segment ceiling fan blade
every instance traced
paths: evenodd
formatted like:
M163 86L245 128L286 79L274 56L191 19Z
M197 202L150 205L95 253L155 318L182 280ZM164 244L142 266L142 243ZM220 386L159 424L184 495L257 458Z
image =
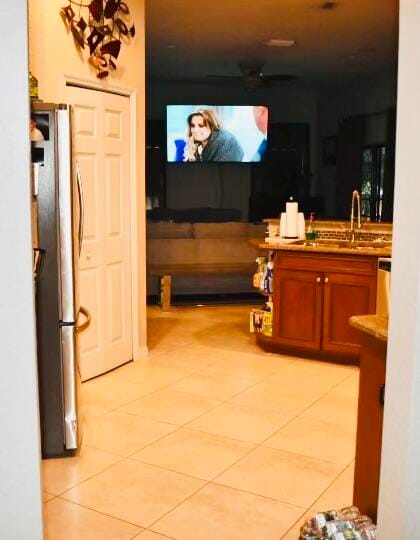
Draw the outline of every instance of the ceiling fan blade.
M239 81L242 80L242 77L240 76L220 75L210 74L211 75L207 75L207 78L213 79L228 80L235 80Z
M285 82L294 81L298 79L298 76L294 75L286 74L275 74L269 75L263 75L263 79L267 82Z

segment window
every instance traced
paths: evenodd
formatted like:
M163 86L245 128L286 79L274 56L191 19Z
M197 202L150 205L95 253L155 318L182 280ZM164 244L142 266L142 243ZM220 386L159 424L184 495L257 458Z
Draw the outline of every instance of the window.
M384 182L385 162L385 146L373 146L365 147L363 151L362 162L362 184L361 193L362 215L369 218L372 221L378 222L382 220L383 186Z

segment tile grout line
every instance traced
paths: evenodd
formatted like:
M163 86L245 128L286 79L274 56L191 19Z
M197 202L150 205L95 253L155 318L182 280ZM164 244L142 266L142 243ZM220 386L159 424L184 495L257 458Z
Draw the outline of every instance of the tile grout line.
M122 523L130 525L144 530L142 531L136 532L136 536L142 533L147 527L143 525L139 525L131 522L124 519L118 518L112 515L98 510L89 506L83 505L77 502L64 498L60 494L60 496L55 497L67 503L75 505L84 509L87 509L96 513L113 519Z
M267 440L272 436L283 428L293 420L297 418L304 412L311 407L340 384L349 378L354 372L345 377L335 385L331 387L331 389L324 393L320 398L316 400L298 414L297 415L269 437L262 442L251 449L239 458L233 463L206 483L198 490L192 494L183 501L177 505L171 510L162 516L156 521L158 521L171 512L181 504L191 498L199 491L207 486L211 483L239 491L256 496L261 496L260 494L239 490L223 484L217 483L215 480L225 472L229 469L234 466L240 461L253 451L260 447L267 448L262 445ZM264 378L247 388L238 393L223 401L219 406L229 402L228 400L239 395L243 392L255 386L275 373L276 373L282 369L280 369L268 375ZM307 507L305 511L301 514L301 518L307 510L312 506L339 477L346 469L347 467L346 465L331 482L321 494L318 498L314 500L311 506ZM288 451L288 453L302 457L309 457L298 454L294 454ZM324 462L336 464L336 463L323 460L318 460ZM204 413L195 419L199 418L208 413ZM286 504L292 504L282 501L277 501ZM185 424L179 428L184 427L188 424ZM289 528L285 535L290 530ZM295 525L296 521L291 528ZM188 429L194 429L193 427ZM314 459L319 459L317 458L311 458ZM151 525L153 526L156 522ZM277 500L276 498L272 500ZM214 409L209 410L215 410Z
M166 534L161 533L157 533L157 532L152 530L149 528L146 529L140 533L140 535L144 533L142 532L150 532L154 534L156 534L168 539L169 540L177 540L176 538L171 536L167 536ZM134 538L136 538L135 536ZM132 538L131 540L133 540Z
M177 504L171 509L166 512L155 521L148 527L152 527L158 522L177 508L199 493L201 491L211 484L213 484L217 486L235 491L274 502L284 504L290 507L303 508L293 504L270 497L263 495L250 492L215 482L215 480L219 474L216 474L215 477L209 480L204 480L205 483L199 488ZM231 467L227 467L221 474L226 471L226 470ZM163 467L159 467L165 470L170 470ZM244 457L248 454L243 454L245 455L241 457ZM176 470L171 472L177 472ZM179 474L185 474L183 473L178 473ZM196 477L191 477L196 479Z
M321 494L313 502L309 507L305 508L295 504L270 497L223 484L216 482L217 478L263 444L253 447L221 472L217 474L209 480L200 478L165 467L135 459L131 457L135 452L129 456L124 457L103 470L87 478L68 489L53 498L59 498L66 501L91 510L118 520L141 528L146 529L151 527L168 514L175 510L179 506L184 503L210 484L214 484L235 491L288 505L297 508L301 508L305 511L301 514L301 518L309 508L315 504L316 502L343 473L350 466L351 462L342 470L338 474ZM205 482L199 488L153 522L147 526L135 524L105 513L99 512L95 509L89 506L72 501L61 496L77 486L82 484L125 460L129 460L142 463L146 465L170 472L196 480ZM297 522L297 520L285 533L286 535ZM174 433L184 426L179 426L179 428L171 433ZM140 451L150 445L145 445L147 446L139 450ZM295 454L288 452L288 453L299 456L299 454ZM161 437L160 440L170 434Z
M221 405L229 402L229 400L252 388L281 369L280 367L279 370L272 372L257 382L254 382L250 385L236 394L233 394L224 400L220 400L196 394L192 394L187 392L181 392L177 390L172 391L183 393L195 397L203 397L207 399L212 399L215 401L219 401L219 403L191 420L179 426L182 427L208 413L208 412ZM120 410L124 407L128 406L144 397L147 397L162 390L167 389L173 384L202 371L209 371L205 370L197 369L197 371L189 375L187 375L162 387L156 389L147 394L141 396L130 402L110 410L102 415L100 416L105 416L105 415L116 411L151 419L147 417L126 411ZM170 422L159 420L161 419L151 418L153 419L171 424ZM267 408L273 412L282 412Z
M182 380L187 377L199 372L199 370L197 370L191 374L181 377L181 378L159 387L155 388L149 392L138 397L131 401L125 403L114 408L110 408L106 413L99 414L98 417L107 415L111 412L115 412L118 411L123 412L127 411L119 411L124 407L128 406L142 398L147 397L162 390L166 389L173 384ZM123 382L126 382L130 384L136 384L130 381L121 378L120 380ZM138 385L142 385L147 386L142 383L137 383ZM83 410L83 403L81 407ZM95 418L95 416L92 417Z
M191 374L182 377L154 390L120 406L110 409L105 413L97 416L105 416L111 412L116 412L116 411L125 413L128 411L121 411L122 408L128 406L141 399L152 395L162 390L167 389L174 384L203 371L206 372L210 370L197 368L197 370ZM279 369L269 374L260 380L251 384L247 387L237 393L233 394L224 400L217 400L220 401L218 406L228 402L234 398L239 396L244 392L250 390L262 382L282 369L281 367ZM321 399L323 398L350 377L354 373L352 373L336 384L319 398L314 400L309 406L302 410L299 414L301 414L311 407ZM279 410L267 407L268 410L281 413L283 412L289 412L285 409ZM180 392L194 396L206 397L209 399L217 399L197 394L192 394L188 392ZM273 395L275 393L269 390L266 392ZM220 375L222 374L214 372L210 372ZM127 413L131 415L136 413ZM145 383L137 383L142 385ZM201 415L193 419L199 418ZM173 390L178 392L178 390Z
M177 429L140 448L125 458L132 458L132 456L167 437L174 434L178 431L183 428L214 436L230 439L236 441L252 445L255 446L237 460L212 479L213 480L222 474L231 467L238 463L244 457L254 450L260 447L267 448L273 450L279 450L275 448L264 446L264 443L273 436L280 431L297 418L304 412L328 394L333 389L353 374L353 372L339 382L323 395L293 417L281 427L259 443L251 443L248 441L244 441L230 437L219 435L190 427L189 424L207 414L211 411L225 404L232 404L229 400L239 395L257 385L261 382L288 365L294 362L294 359L292 361L278 369L278 370L269 374L259 381L242 390L236 394L234 394L225 400L221 400L218 404L183 424L179 425L175 424L155 418L152 418L125 411L118 411L142 418L149 419L177 426ZM329 463L340 465L342 464L308 456L291 452L280 450L281 451L294 455L311 459L316 459ZM171 383L164 387L166 389L173 384L185 378L194 375L191 374ZM282 412L286 413L289 411L283 410L281 411L267 408L268 410L282 414ZM186 394L196 397L207 397L195 394L190 394L187 392L180 392ZM177 472L180 474L185 474L174 470L161 467L161 468L169 470L172 472ZM142 462L146 464L155 465L147 462ZM119 409L113 409L113 411L117 411ZM139 400L144 396L140 396ZM207 399L215 399L210 397ZM134 460L138 462L142 460ZM193 476L192 476L192 478L198 478ZM149 397L151 394L147 394ZM121 408L126 406L125 404ZM179 392L178 390L173 391Z
M89 448L95 448L95 450L98 450L115 456L119 458L121 458L106 467L100 471L94 473L94 474L90 475L87 477L61 492L57 495L54 496L56 497L60 497L66 493L70 491L76 487L84 483L114 466L122 462L125 458L118 454L93 447L86 445Z
M234 466L252 452L263 445L256 445L255 447L250 449L235 461L213 477L208 480L200 478L159 465L153 464L140 460L132 460L141 462L144 464L154 466L162 470L166 470L192 478L197 480L201 480L205 482L203 485L155 521L149 526L153 526L158 521L174 510L179 506L191 498L210 484L214 484L235 491L277 502L290 506L304 509L303 515L310 507L305 508L295 504L257 493L230 486L217 482L217 478L223 474L229 469ZM332 481L320 496L327 490L330 486L344 471L348 467L344 467ZM320 460L316 458L311 458L326 463L334 463L324 460ZM301 457L306 457L308 456L303 456L289 452L287 453ZM313 505L319 497L312 503Z
M276 433L280 431L295 419L299 417L304 412L311 407L326 395L330 393L338 386L344 382L348 378L353 375L353 372L340 381L318 399L314 400L310 405L294 416L280 428L274 432L260 443L251 443L248 441L243 441L239 439L235 439L230 437L225 437L240 442L254 446L250 449L233 463L226 468L220 473L216 474L211 480L206 481L193 476L187 475L178 471L173 471L165 467L160 467L156 465L145 462L142 462L150 466L159 468L192 478L206 482L202 486L160 517L157 520L147 527L131 524L133 525L148 530L157 522L180 505L195 495L211 483L236 491L271 500L299 508L301 507L262 495L238 489L215 482L216 478L223 474L223 473L243 459L251 452L260 447L267 448L271 448L263 446L266 441ZM131 457L138 452L158 442L168 436L175 433L183 428L204 433L215 436L220 437L224 436L206 432L207 431L197 429L189 426L190 423L208 413L218 407L225 404L233 405L229 400L234 398L256 386L281 370L284 366L281 367L268 374L261 379L251 384L237 393L230 396L224 400L219 400L219 403L196 417L183 424L179 425L157 419L156 421L175 426L177 427L170 433L163 435L154 441L137 450L128 456L125 456L120 460L101 471L80 482L71 488L75 487L101 473L104 472L111 467L127 459L138 462L142 460L135 460ZM210 372L221 376L232 377L234 375L216 372L206 368L197 368L194 372L169 383L162 387L157 388L146 394L124 405L112 409L106 413L103 414L107 415L110 412L123 412L129 414L127 411L120 411L121 408L134 402L141 398L149 396L161 390L166 389L186 378L196 375L201 372ZM311 507L319 499L344 472L351 464L351 461L334 479L324 491L318 497L312 504ZM222 357L219 361L221 361L225 358L237 354L236 351L232 351ZM192 344L187 344L174 347L181 351L186 347L192 346ZM266 409L280 414L286 412L285 410L281 411L268 408ZM202 395L192 394L183 391L182 393L191 395L197 397L207 397ZM140 415L132 414L135 416L137 416L151 420L154 418L144 417ZM167 354L167 351L163 351L157 354ZM120 521L124 521L114 517L115 516L109 516ZM293 363L295 360L291 360L287 365ZM70 490L65 490L62 494L64 494ZM257 354L252 352L244 354ZM241 404L233 404L235 405L242 406ZM122 457L118 454L113 454L117 456ZM59 495L54 497L62 498ZM209 397L207 399L215 399ZM96 512L98 510L91 509ZM181 366L184 367L191 367L189 366ZM104 416L104 415L100 415L97 417ZM293 454L299 456L300 454ZM85 505L78 505L83 507ZM306 512L310 507L305 510ZM144 384L143 382L138 384ZM292 454L294 453L289 452L288 453ZM318 459L317 457L312 459ZM72 504L78 504L77 502Z
M350 466L352 462L351 460L350 462L339 474L323 492L314 500L310 507L308 507L306 511L310 511L308 510L313 507L316 503L328 490L332 485L332 484L338 480L340 476L344 474L344 473ZM281 537L284 538L291 530L297 524L298 520L286 531L285 536ZM304 515L303 513L301 517Z

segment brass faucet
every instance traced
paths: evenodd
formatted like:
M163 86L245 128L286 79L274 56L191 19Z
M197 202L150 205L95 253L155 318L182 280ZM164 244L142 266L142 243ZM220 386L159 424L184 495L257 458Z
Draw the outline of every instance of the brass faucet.
M356 234L354 226L354 214L355 200L356 198L357 204L357 228L360 229L361 227L361 220L360 199L360 195L358 191L354 190L352 194L351 210L350 223L350 243L354 243L355 241L355 234Z

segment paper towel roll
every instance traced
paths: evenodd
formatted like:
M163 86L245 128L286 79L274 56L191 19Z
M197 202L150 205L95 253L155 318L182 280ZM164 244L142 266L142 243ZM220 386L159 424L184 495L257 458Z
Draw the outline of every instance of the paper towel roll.
M298 238L298 202L286 202L286 238Z
M298 238L301 239L305 239L305 223L304 214L301 212L299 212L298 215Z
M283 238L286 236L286 213L284 212L281 213L280 222L280 237Z

